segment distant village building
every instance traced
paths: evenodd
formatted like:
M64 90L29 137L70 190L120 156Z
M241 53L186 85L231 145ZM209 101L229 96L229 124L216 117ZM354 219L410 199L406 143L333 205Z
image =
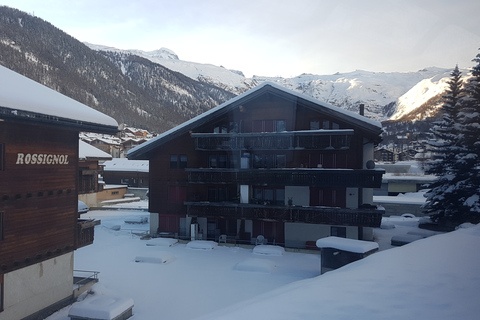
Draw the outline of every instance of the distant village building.
M121 131L115 135L110 135L87 132L80 133L80 139L85 142L109 154L114 158L126 158L128 151L156 136L154 134L150 133L146 130L138 129L126 126L125 124L120 126Z
M98 193L103 191L104 182L101 178L103 175L103 162L112 159L111 155L81 140L79 142L79 167L78 188L79 200L83 201L89 206L96 206L98 202Z
M149 184L149 164L147 160L131 160L124 158L115 158L104 162L104 168L103 177L106 184L113 185L126 185L129 187L144 188L148 188Z
M79 160L79 131L112 134L117 132L117 122L113 119L16 73L0 65L0 181L0 320L37 319L72 302L74 297L73 272L74 250L93 243L94 227L99 222L78 220L77 204L79 187L77 179L80 171L89 176L88 158ZM92 180L82 186L87 189L94 188Z
M384 148L381 148L374 151L374 160L377 162L394 162L395 160L395 156L394 152Z
M216 240L223 234L231 241L251 243L261 235L269 243L301 248L314 245L317 239L328 236L373 240L373 228L380 226L382 211L373 207L373 188L380 188L383 170L374 168L373 155L374 146L380 141L381 125L367 118L321 102L271 83L265 83L132 149L127 155L130 160L149 160L150 184L149 210L151 214L151 233L167 234L180 237Z

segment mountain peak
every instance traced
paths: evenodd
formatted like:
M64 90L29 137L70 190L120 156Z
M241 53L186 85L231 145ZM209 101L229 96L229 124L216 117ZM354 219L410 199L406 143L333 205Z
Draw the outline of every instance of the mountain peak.
M176 53L171 50L167 48L162 47L162 48L153 51L145 52L145 54L153 58L161 59L174 60L179 60L179 58Z

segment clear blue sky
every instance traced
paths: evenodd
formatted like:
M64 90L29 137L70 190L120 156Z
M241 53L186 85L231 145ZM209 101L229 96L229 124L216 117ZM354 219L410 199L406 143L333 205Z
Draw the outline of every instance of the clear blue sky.
M302 73L327 74L352 71L357 69L379 72L397 71L402 72L414 71L431 66L451 68L458 64L460 68L469 68L480 47L480 1L476 0L228 0L77 0L73 1L59 0L0 0L0 4L19 9L44 19L79 40L124 49L137 49L148 51L165 47L175 52L181 60L212 64L242 71L249 77L254 75L292 77Z

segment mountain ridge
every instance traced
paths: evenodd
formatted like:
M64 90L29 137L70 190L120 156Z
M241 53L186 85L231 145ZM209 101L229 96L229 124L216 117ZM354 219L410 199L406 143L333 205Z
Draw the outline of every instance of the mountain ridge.
M246 78L241 71L230 70L209 64L204 64L180 60L173 50L164 48L148 52L137 50L123 50L99 45L87 44L93 49L138 54L147 59L183 74L195 80L212 84L234 93L239 94L265 81L274 82L290 89L345 109L355 111L359 104L365 104L367 116L379 121L389 121L421 120L426 117L435 115L441 104L441 99L436 99L437 103L432 105L431 95L432 89L441 97L445 89L445 84L449 77L452 69L433 67L429 67L413 72L375 72L363 70L357 70L345 73L337 73L329 75L319 75L306 73L291 78L254 76L250 78ZM411 102L413 105L407 105L407 101L411 101L413 95L428 106L423 106L416 101ZM160 56L156 52L165 50L176 58ZM418 95L422 83L427 85L424 89L425 93L430 90L425 96ZM414 89L415 93L409 92Z
M292 78L254 76L248 79L239 70L229 70L224 67L181 60L173 50L166 48L151 51L133 50L122 50L111 47L80 42L44 20L12 8L0 6L0 64L113 117L119 122L158 133L165 131L266 81L272 82L327 103L352 111L357 112L359 104L365 104L365 116L378 121L415 121L436 115L442 102L443 89L452 69L431 67L409 73L393 72L372 72L363 70L327 75L302 74Z

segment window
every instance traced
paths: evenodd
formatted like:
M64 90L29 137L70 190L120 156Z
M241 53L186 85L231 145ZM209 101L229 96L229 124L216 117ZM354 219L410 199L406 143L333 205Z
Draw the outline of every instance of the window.
M185 155L171 155L170 158L170 168L174 168L172 169L179 168L186 168L187 166L187 156Z
M277 132L281 132L286 131L286 121L284 120L277 120L275 121L276 129L275 127L276 131Z
M219 155L218 158L218 167L221 168L226 168L227 166L227 157L224 155Z
M238 124L235 122L229 122L227 123L223 123L215 125L213 132L216 133L237 133L238 131Z
M285 168L286 166L286 156L284 155L276 155L276 168Z
M229 163L227 155L210 155L209 158L209 167L212 168L227 168L232 163Z
M346 238L346 227L343 227L331 226L331 236L342 237L342 238Z
M187 166L187 156L185 155L180 155L179 160L179 168L186 168Z
M310 121L310 130L319 130L320 128L320 121L316 120L312 121Z
M279 132L286 131L286 121L284 120L253 120L252 125L252 132Z
M4 169L4 144L1 144L0 142L0 171L3 171Z
M315 121L310 121L310 130L314 130L323 129L327 130L332 129L339 129L340 127L338 123L332 122L328 120L319 121L317 120L313 120ZM321 122L321 126L320 128L320 124Z
M223 202L228 201L228 192L227 188L223 188L219 187L220 188L213 187L209 187L208 190L208 201L211 202Z
M217 166L217 159L216 155L210 155L209 158L209 167L212 168L216 168Z
M178 166L178 155L171 155L170 158L170 168L177 168Z
M228 132L227 127L225 124L221 124L214 127L214 133L226 133Z
M285 168L286 166L286 156L281 154L280 155L264 154L257 154L253 155L253 167L256 168Z
M285 190L283 189L266 188L260 187L253 187L253 196L252 203L258 204L271 205L285 205Z

